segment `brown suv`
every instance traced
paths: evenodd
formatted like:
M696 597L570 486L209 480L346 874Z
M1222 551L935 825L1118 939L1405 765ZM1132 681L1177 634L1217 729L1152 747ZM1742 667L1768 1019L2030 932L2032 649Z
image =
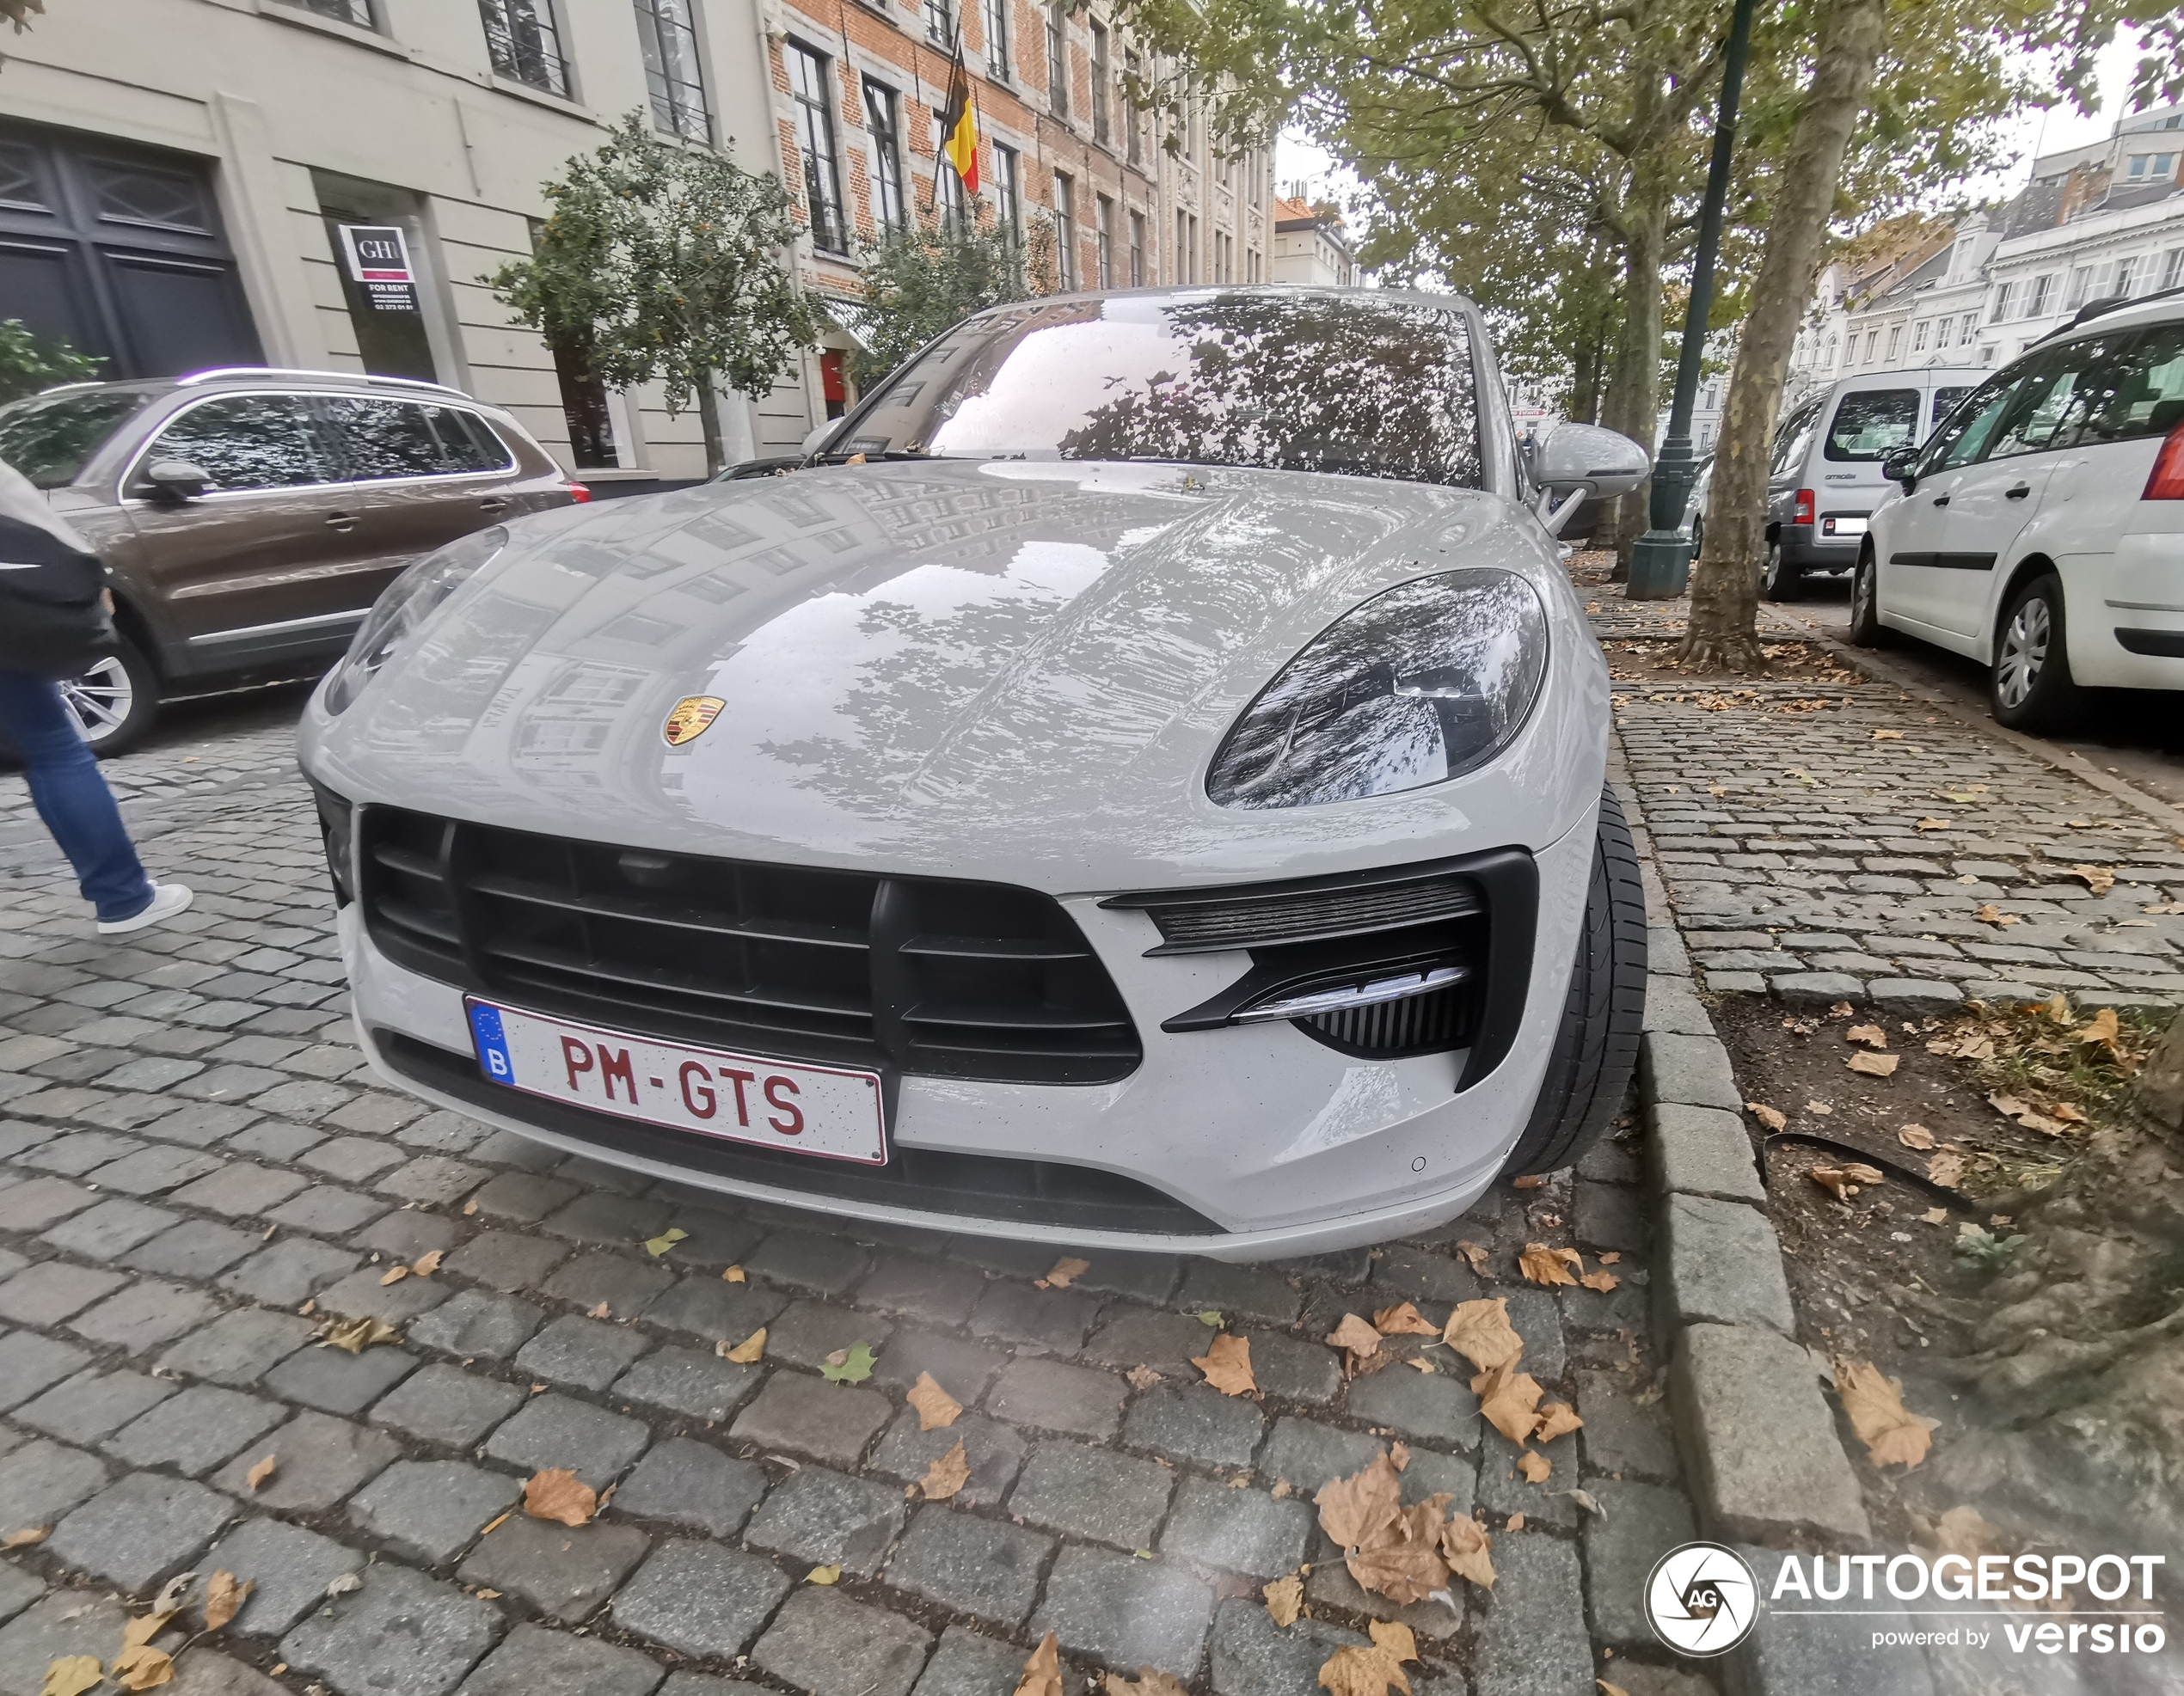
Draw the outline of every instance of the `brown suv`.
M50 390L0 407L0 456L46 492L54 509L85 535L108 567L124 646L119 655L65 686L95 750L115 752L140 738L156 715L159 696L259 677L300 675L340 654L383 587L415 558L495 521L589 498L510 415L439 384L373 377L238 367L154 381L85 383Z

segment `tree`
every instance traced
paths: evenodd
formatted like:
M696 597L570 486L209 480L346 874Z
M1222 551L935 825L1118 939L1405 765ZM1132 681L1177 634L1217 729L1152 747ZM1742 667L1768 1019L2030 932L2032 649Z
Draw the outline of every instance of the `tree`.
M889 233L864 245L862 258L868 347L855 356L852 371L862 389L881 381L923 345L975 310L1052 290L1037 286L1052 273L1054 236L1050 223L1038 219L1023 236L994 227L976 230L945 225L928 218L914 228Z
M563 178L543 187L553 211L538 232L532 256L504 266L487 281L500 299L591 376L618 388L659 380L671 413L698 405L709 469L721 469L726 458L711 391L716 376L743 393L764 394L815 338L813 316L794 284L787 255L797 233L788 196L775 179L744 171L720 154L662 138L633 112L594 154L569 159Z
M0 402L14 400L58 384L96 379L104 358L81 354L65 342L48 341L34 334L18 319L0 320Z

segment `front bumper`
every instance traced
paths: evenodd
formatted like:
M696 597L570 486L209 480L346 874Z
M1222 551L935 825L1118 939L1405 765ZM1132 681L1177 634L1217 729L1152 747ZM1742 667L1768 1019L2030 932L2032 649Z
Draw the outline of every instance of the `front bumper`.
M1107 967L1139 1029L1144 1058L1126 1079L1101 1085L1009 1084L914 1075L902 1077L888 1131L898 1148L1094 1168L1145 1184L1199 1217L1189 1230L1058 1229L1052 1220L957 1209L895 1205L803 1167L792 1185L710 1171L642 1136L616 1138L610 1126L558 1127L525 1096L484 1084L471 1055L461 989L398 964L373 945L353 902L342 909L340 933L365 1048L376 1068L407 1092L548 1145L611 1161L662 1180L868 1221L1116 1251L1185 1252L1235 1261L1279 1258L1374 1242L1442 1222L1463 1211L1494 1179L1529 1118L1544 1076L1582 919L1594 848L1592 811L1534 856L1539 886L1534 946L1514 1038L1500 1063L1458 1093L1469 1053L1463 1050L1390 1061L1349 1058L1283 1023L1169 1032L1162 1022L1231 984L1250 964L1242 952L1146 958L1159 936L1144 913L1103 907L1097 895L1062 900ZM431 1050L425 1068L409 1043Z

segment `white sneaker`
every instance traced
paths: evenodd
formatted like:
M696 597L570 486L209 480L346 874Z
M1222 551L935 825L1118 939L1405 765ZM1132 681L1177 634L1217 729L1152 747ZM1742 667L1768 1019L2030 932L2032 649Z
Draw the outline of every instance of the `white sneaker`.
M190 888L181 884L155 885L150 902L137 914L120 920L97 921L96 929L100 934L122 934L145 928L181 913L192 904L194 895Z

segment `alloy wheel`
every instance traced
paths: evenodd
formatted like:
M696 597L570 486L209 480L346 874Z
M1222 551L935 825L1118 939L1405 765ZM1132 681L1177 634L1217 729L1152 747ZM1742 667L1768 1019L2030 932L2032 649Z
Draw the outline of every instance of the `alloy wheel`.
M2036 595L2021 604L2008 624L1996 663L1995 686L1997 695L2004 707L2014 709L2022 705L2036 687L2045 664L2052 633L2052 620L2045 600Z
M135 703L135 689L126 666L119 657L107 657L74 678L62 680L60 687L65 701L75 715L84 740L95 747L111 736L128 719Z

